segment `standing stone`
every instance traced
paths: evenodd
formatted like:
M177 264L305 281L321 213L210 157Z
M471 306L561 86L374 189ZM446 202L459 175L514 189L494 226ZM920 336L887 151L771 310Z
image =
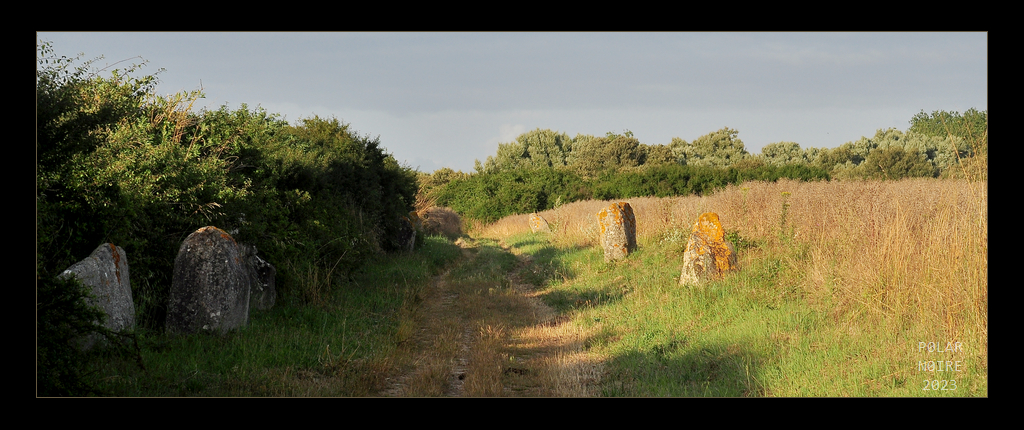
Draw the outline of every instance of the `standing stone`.
M529 224L533 233L540 232L550 233L551 231L549 226L545 219L536 213L533 213L530 215Z
M276 273L276 268L272 265L261 258L257 254L257 249L253 246L240 244L243 262L249 275L251 289L250 294L250 308L255 308L261 310L267 310L272 308L276 301L276 287L275 283Z
M720 279L726 271L735 270L737 266L737 256L734 244L724 239L724 231L716 213L711 212L702 214L694 225L683 257L683 267L680 279L680 285L686 284L697 285L709 280Z
M232 329L246 325L248 320L250 294L251 290L249 274L242 259L240 247L230 235L215 227L204 227L189 235L182 244L175 261L167 315L167 330L176 333L193 333L201 331L210 331L223 334Z
M399 220L399 228L397 234L397 241L398 249L404 251L412 252L415 246L416 232L413 222L408 217L402 216Z
M636 221L630 205L624 202L618 202L600 211L597 215L600 232L600 238L606 262L625 258L628 254L636 249Z
M415 230L419 230L423 228L423 219L419 215L417 211L410 211L408 217L412 225Z
M89 303L103 310L108 316L103 326L117 332L135 329L135 310L133 301L126 255L125 251L121 248L109 243L104 243L94 250L90 256L66 269L60 276L65 277L73 276L78 278L82 283L90 287L95 298ZM89 350L96 342L96 337L90 337L82 341L82 347Z

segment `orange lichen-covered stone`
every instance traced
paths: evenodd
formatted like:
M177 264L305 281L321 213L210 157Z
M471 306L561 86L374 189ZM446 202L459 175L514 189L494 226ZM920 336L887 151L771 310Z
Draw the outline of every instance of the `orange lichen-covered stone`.
M411 211L407 217L414 229L418 229L422 228L422 218L418 215L417 211Z
M628 254L636 249L636 221L631 206L625 202L618 202L600 211L597 215L600 231L600 238L606 262L625 258Z
M548 224L545 219L536 213L531 213L529 220L529 224L532 232L542 232L551 233L550 228Z
M707 280L720 279L725 272L737 269L737 258L735 247L729 241L725 240L725 234L718 217L716 213L710 212L702 214L694 225L683 256L684 263L680 280L680 284L698 284Z

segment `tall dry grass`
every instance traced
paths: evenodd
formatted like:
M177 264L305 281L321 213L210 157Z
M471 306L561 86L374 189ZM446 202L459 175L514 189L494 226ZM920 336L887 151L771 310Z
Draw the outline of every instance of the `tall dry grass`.
M669 236L688 232L696 218L703 212L718 212L724 228L760 245L748 254L777 258L787 265L793 279L787 280L803 290L809 302L828 310L835 318L882 324L894 330L907 330L911 327L942 327L949 339L987 339L987 183L952 179L907 179L893 182L862 181L803 182L783 180L774 183L752 182L731 186L707 197L645 198L623 199L631 204L637 221L637 240L641 247ZM554 243L583 246L598 245L596 213L613 201L582 201L539 213L552 227ZM480 228L480 236L498 238L529 231L528 215L514 215Z

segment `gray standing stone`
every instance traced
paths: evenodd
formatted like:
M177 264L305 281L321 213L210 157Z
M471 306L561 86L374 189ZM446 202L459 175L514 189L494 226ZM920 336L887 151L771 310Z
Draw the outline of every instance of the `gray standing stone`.
M413 222L407 217L402 216L399 220L399 228L397 240L398 244L400 250L405 251L412 252L415 246L416 232Z
M135 329L135 311L130 283L129 272L125 250L110 243L104 243L95 249L90 256L66 269L60 276L65 277L72 276L76 277L84 284L90 287L95 298L90 304L98 307L106 313L105 327L114 331L129 331ZM89 350L96 342L95 337L83 340L82 347Z
M215 227L204 227L189 235L182 244L175 261L166 322L167 330L173 333L195 333L201 331L209 331L224 334L228 331L247 324L251 289L249 273L242 258L240 247L229 234Z
M253 246L240 244L242 252L242 258L249 275L251 289L250 296L250 306L260 310L267 310L272 308L276 301L276 287L275 283L276 273L276 268L272 265L261 258L257 254L257 249Z

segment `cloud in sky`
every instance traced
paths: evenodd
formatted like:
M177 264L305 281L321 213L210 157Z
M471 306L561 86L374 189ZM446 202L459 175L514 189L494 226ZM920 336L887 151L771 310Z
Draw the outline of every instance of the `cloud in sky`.
M290 122L310 115L337 116L362 133L381 137L382 144L399 159L428 172L444 166L466 171L520 133L538 128L597 135L629 129L645 144L665 144L674 136L689 140L725 126L735 128L752 154L770 142L795 141L806 147L832 147L888 127L907 128L909 119L919 111L987 109L987 33L38 33L38 39L53 41L58 55L106 56L96 66L139 55L150 62L148 73L162 67L160 93L205 88L207 108L245 103L285 115Z

